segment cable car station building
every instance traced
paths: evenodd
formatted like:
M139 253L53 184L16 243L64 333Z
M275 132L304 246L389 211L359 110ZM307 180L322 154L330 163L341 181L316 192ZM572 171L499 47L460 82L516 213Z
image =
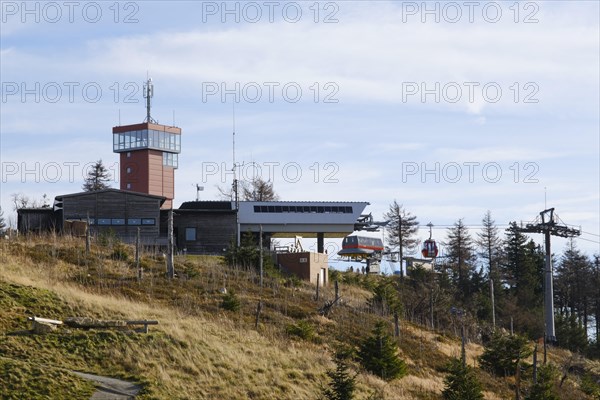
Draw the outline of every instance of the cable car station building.
M167 244L169 212L173 211L173 232L176 251L200 254L222 254L232 243L236 243L245 232L252 232L257 238L261 231L267 247L271 238L300 236L317 240L316 253L325 254L324 237L339 238L347 236L361 226L361 217L368 202L244 201L195 201L185 202L177 209L173 209L175 170L179 167L178 158L182 145L180 128L159 124L150 117L150 98L152 94L152 84L150 79L145 86L144 95L147 99L147 117L143 123L113 127L113 151L120 156L120 188L60 195L55 198L53 212L46 209L18 211L19 231L24 232L38 232L49 227L61 231L73 221L89 221L88 229L95 235L110 231L126 242L134 242L139 229L142 244L162 246Z

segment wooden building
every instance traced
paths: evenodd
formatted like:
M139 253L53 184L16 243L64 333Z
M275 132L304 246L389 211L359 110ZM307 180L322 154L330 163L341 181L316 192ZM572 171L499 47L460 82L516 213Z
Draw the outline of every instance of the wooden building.
M192 201L183 203L174 213L173 219L175 244L178 251L196 254L213 254L222 255L236 237L236 213L231 201ZM167 227L168 211L162 210L161 217L162 236L167 237Z
M106 189L92 192L85 192L56 196L54 208L58 211L56 217L56 224L60 231L65 225L65 221L90 221L90 229L92 234L113 233L122 240L126 242L134 242L139 227L142 242L146 244L158 244L160 229L160 208L166 197L113 189Z
M60 229L57 225L54 209L46 206L42 208L21 208L17 210L17 227L19 232L25 233L29 232L38 233L57 231Z

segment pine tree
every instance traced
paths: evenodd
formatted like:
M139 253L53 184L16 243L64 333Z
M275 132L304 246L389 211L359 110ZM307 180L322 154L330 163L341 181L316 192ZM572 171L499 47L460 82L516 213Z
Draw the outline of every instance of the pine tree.
M487 261L488 278L493 280L494 288L494 293L497 301L502 295L500 275L500 270L499 270L502 254L502 242L499 236L498 229L491 215L491 211L488 210L482 220L482 232L477 234L477 238L476 242L480 250L479 255Z
M555 320L556 330L556 335L558 346L574 352L584 353L588 346L587 331L583 324L577 318L574 313L568 316L557 315Z
M259 177L254 177L249 185L244 185L242 189L242 199L246 201L275 201L279 200L279 197L274 190L272 181L266 181Z
M0 205L0 235L4 235L5 229L6 231L6 223L4 217L4 213Z
M395 342L386 332L386 324L380 321L375 326L370 336L363 340L359 347L358 357L362 366L368 371L388 381L405 376L407 372L407 367L404 361L398 357L398 348Z
M548 364L539 366L537 382L532 385L529 395L526 396L526 400L559 400L559 397L555 394L554 389L556 371L552 364Z
M112 177L104 165L103 166L102 160L98 160L88 171L87 178L86 176L82 189L87 192L88 192L106 189L110 187L107 183L110 179Z
M323 394L327 400L352 400L354 397L354 392L356 387L355 376L350 375L349 371L348 360L349 353L346 350L342 349L336 352L335 357L336 369L327 371L327 375L330 379L328 387L323 390Z
M510 376L515 374L518 363L533 353L528 344L527 338L517 335L512 335L508 336L497 333L493 337L485 347L483 353L479 359L481 367L499 376Z
M474 272L475 255L473 241L461 218L452 227L447 230L448 242L446 243L447 253L446 265L452 270L455 283L458 290L462 298L467 298L475 291L471 284L470 280Z
M595 288L592 284L594 280L594 274L591 260L577 248L574 239L570 239L566 250L560 260L556 268L555 289L555 294L557 298L557 306L561 311L565 315L575 314L580 321L587 327L589 322L589 318L594 302Z
M391 248L397 248L399 253L399 258L401 277L403 277L403 267L404 251L413 252L418 243L416 236L419 223L415 217L395 201L390 205L388 212L384 214L384 219L390 221L386 227L386 241Z
M445 388L442 393L443 398L447 400L483 400L484 398L481 385L477 379L471 367L463 365L460 359L455 358L450 363L448 367L449 374L445 379Z

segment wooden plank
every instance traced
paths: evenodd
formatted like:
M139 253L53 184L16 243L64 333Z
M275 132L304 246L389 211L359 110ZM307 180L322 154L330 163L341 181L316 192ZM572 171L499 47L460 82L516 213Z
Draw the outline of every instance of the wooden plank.
M28 321L45 323L57 325L61 325L64 323L63 322L59 320L55 320L43 318L41 318L33 316L34 317L28 317Z
M158 321L154 320L135 320L131 321L126 321L128 325L158 325Z

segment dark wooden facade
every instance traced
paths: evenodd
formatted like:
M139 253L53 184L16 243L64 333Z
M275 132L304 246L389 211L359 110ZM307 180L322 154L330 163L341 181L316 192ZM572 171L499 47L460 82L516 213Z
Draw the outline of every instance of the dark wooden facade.
M57 225L54 209L50 208L22 208L17 210L17 214L18 218L17 223L18 231L22 233L28 233L30 232L41 233L61 230Z
M106 189L101 191L86 192L57 196L55 206L61 210L57 219L57 225L62 228L65 221L85 221L90 218L90 229L92 234L96 234L112 232L121 239L127 242L134 242L139 227L142 241L147 244L156 244L160 234L160 208L165 199L164 197L114 189Z
M225 250L236 237L236 212L232 207L231 202L223 201L204 201L200 202L184 202L179 209L174 210L174 231L175 241L178 251L196 254L223 254ZM168 212L163 210L161 228L165 230L163 236L166 236L166 222Z

